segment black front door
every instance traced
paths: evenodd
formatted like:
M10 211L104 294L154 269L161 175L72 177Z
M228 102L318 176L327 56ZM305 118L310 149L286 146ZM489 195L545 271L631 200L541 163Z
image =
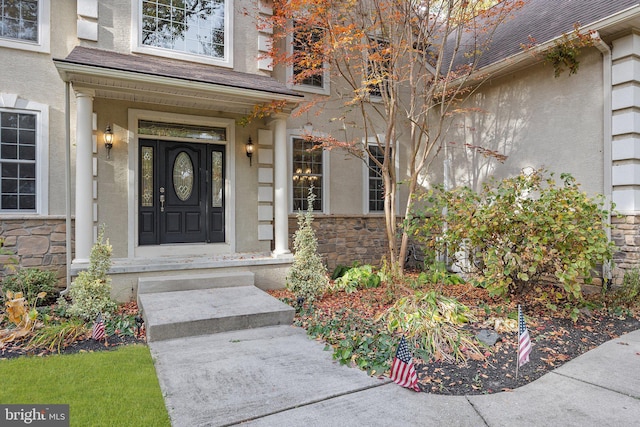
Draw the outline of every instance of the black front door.
M139 245L147 245L177 243L202 243L225 242L224 227L224 146L217 145L143 139L139 145L139 169L140 173L139 198Z

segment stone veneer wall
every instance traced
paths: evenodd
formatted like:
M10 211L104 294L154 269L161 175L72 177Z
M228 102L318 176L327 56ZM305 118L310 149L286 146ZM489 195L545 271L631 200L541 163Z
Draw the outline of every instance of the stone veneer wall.
M621 285L624 274L624 272L635 267L640 267L640 215L631 215L625 216L624 215L612 217L612 228L611 233L612 239L618 249L614 255L613 285Z
M7 218L0 220L0 238L4 239L4 248L12 252L18 261L18 265L22 267L35 267L54 270L60 280L66 277L66 218L58 216L50 216L46 217L26 218L25 217ZM3 254L0 258L1 265L6 264L11 256Z
M382 259L386 255L388 250L385 229L385 221L383 216L330 215L314 215L313 227L318 241L318 250L330 272L338 265L349 265L356 261L365 264L379 265ZM290 247L293 251L293 236L297 228L297 220L295 215L289 217L289 225Z

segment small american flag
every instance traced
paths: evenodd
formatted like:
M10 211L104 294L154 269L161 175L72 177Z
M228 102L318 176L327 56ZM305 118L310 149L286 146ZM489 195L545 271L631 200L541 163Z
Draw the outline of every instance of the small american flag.
M101 314L98 314L98 317L97 317L92 330L92 337L93 339L98 341L104 338L105 336L105 326L104 321Z
M403 387L410 388L418 392L420 391L417 382L417 376L412 362L412 358L406 341L403 335L400 341L396 353L391 370L390 378L396 383Z
M520 305L518 307L518 316L519 334L518 357L518 366L521 366L528 362L529 362L529 355L531 351L531 343L529 333L527 329L525 321Z

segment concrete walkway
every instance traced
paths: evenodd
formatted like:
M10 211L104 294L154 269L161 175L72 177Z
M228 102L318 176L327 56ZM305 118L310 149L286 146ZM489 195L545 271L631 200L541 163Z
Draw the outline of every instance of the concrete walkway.
M512 392L474 396L445 396L414 392L400 387L386 379L374 379L357 369L341 366L332 360L331 351L323 351L325 344L310 340L302 329L289 326L276 326L149 343L173 426L180 427L235 425L241 423L248 426L446 426L629 426L640 424L640 330L611 341L569 362L560 368L527 385Z

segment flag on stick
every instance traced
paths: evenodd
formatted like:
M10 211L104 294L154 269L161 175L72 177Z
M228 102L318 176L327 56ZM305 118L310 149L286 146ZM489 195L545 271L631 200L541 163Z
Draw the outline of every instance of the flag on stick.
M405 339L403 335L397 349L395 357L392 365L390 378L396 383L403 387L410 388L417 392L420 391L417 381L417 376L412 361L412 357Z
M518 356L518 367L519 367L530 361L529 360L529 355L531 351L531 343L529 333L527 329L525 321L520 305L518 305L518 319L519 333Z
M102 340L105 336L105 324L101 314L98 314L98 317L97 317L92 330L92 338L97 341Z

